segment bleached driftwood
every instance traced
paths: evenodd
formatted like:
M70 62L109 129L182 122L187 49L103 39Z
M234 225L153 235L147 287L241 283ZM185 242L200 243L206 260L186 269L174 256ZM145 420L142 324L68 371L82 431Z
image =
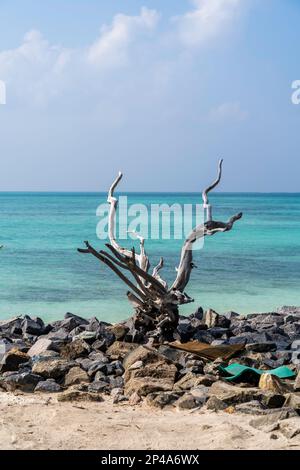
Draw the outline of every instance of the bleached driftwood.
M157 334L166 337L170 336L178 324L179 312L179 305L190 303L194 300L185 293L185 289L189 281L192 270L195 266L193 262L193 246L198 239L208 236L212 236L218 233L230 231L236 221L242 217L242 213L235 214L226 222L212 221L212 207L209 203L208 195L220 182L222 175L222 168L223 160L220 159L217 179L202 192L203 206L206 211L206 222L194 228L185 241L182 247L180 261L175 280L170 288L165 280L161 277L160 272L164 264L163 257L150 275L149 271L150 264L145 249L145 240L141 237L136 235L140 243L140 252L136 253L134 248L129 250L120 246L115 235L116 214L118 199L114 196L114 192L122 177L121 172L111 186L108 193L108 202L110 206L108 225L109 239L110 243L105 245L110 252L104 250L98 251L85 241L86 248L77 250L82 253L89 253L108 266L130 289L127 293L128 299L134 307L136 312L135 318L138 323L146 325L148 329L156 330Z

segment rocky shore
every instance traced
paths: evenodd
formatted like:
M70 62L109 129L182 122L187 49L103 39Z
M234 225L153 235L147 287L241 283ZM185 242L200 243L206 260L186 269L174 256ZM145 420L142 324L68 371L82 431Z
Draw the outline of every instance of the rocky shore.
M175 343L158 344L152 336L137 328L132 320L112 325L93 318L88 320L69 313L61 320L46 325L40 318L20 317L0 322L0 388L1 392L44 394L54 394L59 402L88 401L101 402L108 396L114 404L122 403L134 406L142 403L155 409L197 410L251 415L251 426L272 434L276 429L290 439L300 434L300 360L300 346L300 307L284 307L275 312L242 316L232 312L222 316L211 310L203 312L201 308L188 317L181 317L174 338ZM212 360L195 353L176 348L192 344L208 344L213 351L221 346L241 345L240 349L229 359L224 359L224 355ZM220 365L226 366L233 362L269 372L258 376L252 375L234 383L229 383L220 369ZM285 365L296 374L294 378L282 380L271 374L270 370Z

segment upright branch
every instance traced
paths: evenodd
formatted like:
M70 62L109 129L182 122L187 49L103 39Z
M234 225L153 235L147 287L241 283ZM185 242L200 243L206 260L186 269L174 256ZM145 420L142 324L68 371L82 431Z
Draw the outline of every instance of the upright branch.
M208 197L208 193L214 189L220 182L222 175L222 171L223 159L219 159L218 170L218 174L217 178L210 186L205 189L204 190L202 194L203 202L203 207L206 212L206 221L211 221L212 219L212 207L209 203Z
M208 195L220 182L222 175L222 159L219 162L217 179L203 191L202 196L204 209L206 213L206 219L204 223L197 226L193 229L183 244L179 265L176 278L170 288L165 280L161 277L160 272L164 264L163 257L153 269L152 274L148 273L150 264L145 249L145 239L139 235L134 233L139 242L140 253L136 253L135 249L129 250L120 246L116 238L116 213L118 205L118 199L113 194L123 176L120 172L109 189L107 201L110 205L108 224L109 242L106 246L107 250L96 251L87 241L85 249L79 249L79 252L91 254L111 269L130 289L127 293L128 299L134 307L136 312L135 319L135 324L152 331L165 339L172 336L178 322L179 315L178 306L184 304L192 302L194 300L186 294L185 290L190 278L192 270L195 266L193 262L193 250L195 242L202 238L231 230L235 222L242 217L242 213L235 214L227 222L213 221L212 216L212 207L209 203Z

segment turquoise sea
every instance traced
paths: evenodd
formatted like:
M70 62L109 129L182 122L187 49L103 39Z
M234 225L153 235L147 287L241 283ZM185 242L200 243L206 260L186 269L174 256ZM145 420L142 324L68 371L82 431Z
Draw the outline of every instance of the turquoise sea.
M132 311L126 297L126 286L92 256L79 254L76 249L83 246L83 241L88 240L100 249L104 246L104 242L96 238L96 227L99 220L96 216L96 210L99 204L106 201L106 194L86 193L0 193L0 243L5 246L0 252L0 319L21 314L37 315L47 320L59 319L68 311L85 316L95 315L104 320L115 321L128 317ZM189 314L199 306L210 307L220 312L232 310L242 313L270 311L282 305L300 305L300 194L242 194L216 193L210 197L214 205L214 220L225 220L236 212L243 211L244 215L231 232L206 238L203 249L195 252L195 262L199 269L194 269L187 293L196 299L194 304L187 305L182 311ZM146 247L153 266L162 254L165 259L164 277L171 281L175 275L175 267L178 263L182 240L147 240ZM200 194L130 193L128 203L155 203L180 204L201 202Z

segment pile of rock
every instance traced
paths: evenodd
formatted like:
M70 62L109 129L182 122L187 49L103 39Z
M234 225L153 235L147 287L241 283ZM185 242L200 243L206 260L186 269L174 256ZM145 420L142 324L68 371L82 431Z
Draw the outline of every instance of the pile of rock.
M19 317L0 323L0 389L6 391L16 391L42 393L58 393L58 400L102 400L104 395L111 395L114 403L125 401L133 405L145 400L149 405L161 408L170 404L180 409L190 409L204 407L210 410L225 410L256 414L265 414L278 409L289 417L300 415L300 381L297 346L300 341L300 308L284 307L276 312L241 316L233 312L221 316L212 310L204 312L200 309L189 317L181 317L174 339L184 342L196 340L215 346L244 343L245 347L233 361L250 366L268 370L285 364L298 373L296 380L284 382L269 374L262 375L259 383L234 385L226 382L220 377L219 364L224 363L221 359L211 362L195 355L174 349L166 344L157 344L135 326L131 320L115 325L102 322L95 318L87 319L68 313L62 321L57 321L47 325L39 318Z

